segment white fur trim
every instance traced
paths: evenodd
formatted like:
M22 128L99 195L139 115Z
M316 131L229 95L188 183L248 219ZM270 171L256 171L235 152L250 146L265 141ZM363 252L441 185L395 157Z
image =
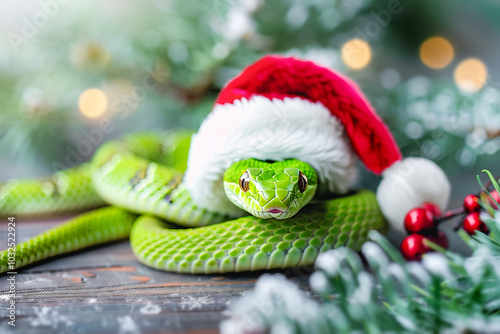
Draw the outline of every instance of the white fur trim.
M377 199L381 209L386 218L394 229L398 232L404 232L404 219L407 213L412 209L420 206L425 202L431 202L439 206L441 210L445 210L450 196L450 184L444 172L433 162L424 158L407 158L392 165L383 172L383 178L377 190Z
M202 208L234 215L241 213L227 198L223 189L223 176L225 171L231 164L240 160L251 158L263 160L282 160L292 158L299 159L310 164L318 174L319 180L333 192L345 193L356 176L353 152L342 125L336 117L332 116L329 110L320 103L314 103L300 98L270 99L260 96L237 100L232 104L217 105L201 125L197 134L193 135L189 154L188 165L184 180L187 188L190 192L194 201Z

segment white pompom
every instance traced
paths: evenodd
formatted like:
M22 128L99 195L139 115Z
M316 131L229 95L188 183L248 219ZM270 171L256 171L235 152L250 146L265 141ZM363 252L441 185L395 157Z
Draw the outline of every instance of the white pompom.
M450 183L444 172L433 162L424 158L407 158L393 164L382 173L383 178L377 190L377 198L382 212L390 224L392 228L398 232L404 232L404 219L407 213L412 209L420 206L425 202L431 202L439 206L442 210L446 209L450 195Z

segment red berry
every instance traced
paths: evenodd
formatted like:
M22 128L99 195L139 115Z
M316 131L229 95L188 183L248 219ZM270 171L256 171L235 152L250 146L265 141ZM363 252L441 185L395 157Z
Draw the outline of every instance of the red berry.
M479 210L480 206L477 200L478 200L477 196L473 195L474 194L470 194L466 196L463 203L464 209L468 212L473 212Z
M411 261L417 261L421 260L423 254L427 253L430 249L423 243L424 239L423 235L415 234L411 234L405 238L401 244L400 249L403 256L406 260Z
M415 233L424 232L427 230L434 228L433 215L427 210L423 208L417 208L410 210L407 214L405 218L405 226L406 230L410 233Z
M441 215L441 209L435 203L429 202L425 202L422 207L433 215L433 217L437 217Z
M440 246L445 249L449 248L448 247L448 240L446 234L442 231L438 231L436 235L428 236L425 238L432 242Z
M498 210L498 206L496 204L500 203L500 197L499 193L495 190L494 190L490 192L490 194L496 202L496 203L493 202L489 196L487 196L488 200L488 204L495 210Z
M473 213L469 213L463 222L463 227L466 232L470 235L474 235L476 231L477 230L478 230L484 233L488 233L488 231L487 227L484 222L480 221L480 217L478 212L471 212Z

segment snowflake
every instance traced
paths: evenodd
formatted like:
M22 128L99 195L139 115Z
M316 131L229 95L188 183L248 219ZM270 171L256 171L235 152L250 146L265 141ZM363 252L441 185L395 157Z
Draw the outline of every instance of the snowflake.
M182 299L180 303L183 310L187 309L188 310L198 309L202 309L204 305L207 305L213 303L213 298L207 296L197 297L188 296L186 297L182 297Z

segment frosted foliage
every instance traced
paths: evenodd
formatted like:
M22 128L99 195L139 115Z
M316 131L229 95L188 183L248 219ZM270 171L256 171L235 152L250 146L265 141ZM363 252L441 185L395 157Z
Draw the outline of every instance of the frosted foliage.
M468 259L453 253L428 253L421 262L405 262L399 252L382 236L374 231L369 237L376 242L366 242L361 251L367 260L364 266L356 252L346 248L340 248L326 252L318 257L315 271L309 279L313 292L324 296L323 303L317 303L305 297L297 287L280 275L264 275L258 282L255 289L244 297L233 306L231 319L224 322L222 333L365 333L369 327L370 332L413 333L455 333L459 332L496 333L500 332L500 317L496 311L500 306L500 292L497 285L500 280L500 247L497 240L480 233L466 240L474 249L474 256ZM487 223L492 231L500 235L499 223L490 218Z
M475 160L475 155L492 155L500 150L500 110L498 106L500 102L500 90L496 87L488 86L473 94L463 94L455 87L435 81L430 81L427 77L417 76L402 84L394 85L393 90L397 96L399 105L394 108L398 110L405 110L409 118L401 117L399 126L405 128L406 136L411 139L418 139L431 136L431 140L424 142L431 146L435 146L442 149L442 141L439 136L456 136L464 140L463 145L457 155L457 161L464 166L471 166ZM446 154L452 155L449 148L439 153L434 147L434 157L431 150L423 148L421 154L433 159L439 158ZM380 80L383 86L388 89L391 76L390 72L382 72ZM473 156L468 149L472 149ZM436 137L436 133L441 134Z
M298 288L294 283L287 281L284 276L279 274L271 275L266 274L260 277L253 291L241 298L237 303L232 306L231 311L232 318L224 323L221 328L223 334L251 333L264 333L270 325L270 333L296 333L287 323L285 319L293 319L305 332L313 334L318 332L311 328L311 324L315 322L321 321L319 305L306 297Z
M431 273L437 276L441 277L445 279L451 279L452 275L448 265L448 261L444 255L437 253L430 253L424 257L422 262L424 267Z

